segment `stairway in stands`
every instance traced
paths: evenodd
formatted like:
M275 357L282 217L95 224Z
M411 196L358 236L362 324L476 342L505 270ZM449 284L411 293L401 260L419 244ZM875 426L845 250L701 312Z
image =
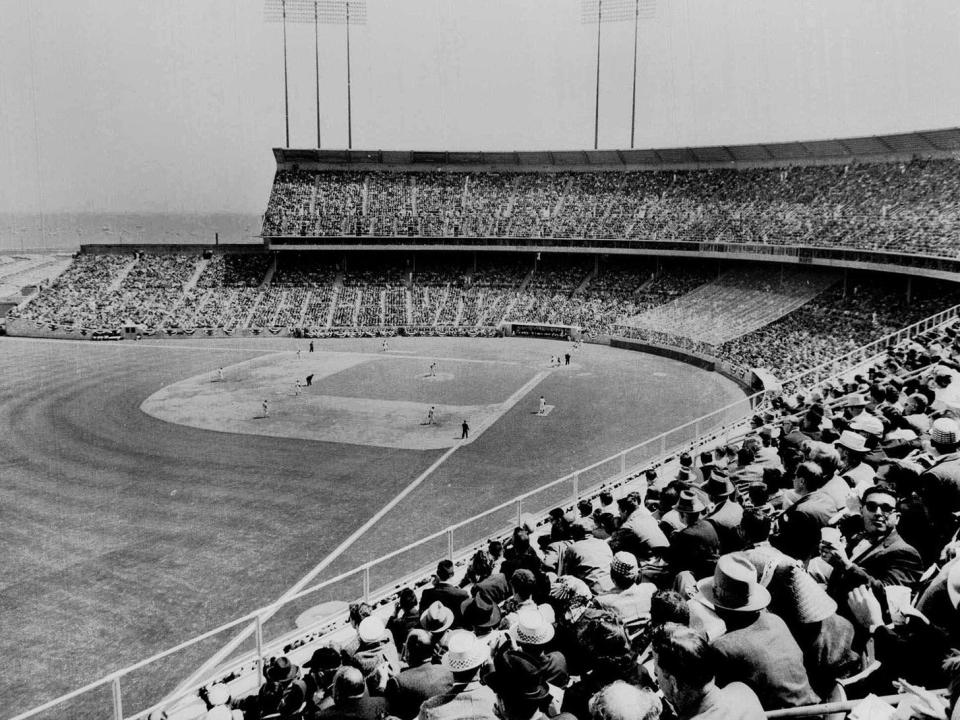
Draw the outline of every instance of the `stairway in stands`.
M749 267L729 270L712 282L703 285L675 300L622 321L624 326L715 346L749 333L772 322L804 305L839 280L839 275L816 270Z

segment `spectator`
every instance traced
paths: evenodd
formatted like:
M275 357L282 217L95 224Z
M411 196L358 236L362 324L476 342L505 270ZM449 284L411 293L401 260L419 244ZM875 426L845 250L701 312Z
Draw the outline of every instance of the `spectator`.
M443 660L443 665L453 674L453 687L448 691L428 699L421 706L418 717L422 720L496 720L495 709L496 697L493 691L479 682L479 672L489 658L489 650L486 644L480 641L470 631L458 630L451 635L448 651Z
M429 698L450 692L454 686L453 674L446 666L432 662L434 653L433 640L430 634L424 630L414 629L408 634L404 650L404 657L407 667L391 678L387 684L385 694L388 700L391 713L402 720L409 720L417 716L423 702Z

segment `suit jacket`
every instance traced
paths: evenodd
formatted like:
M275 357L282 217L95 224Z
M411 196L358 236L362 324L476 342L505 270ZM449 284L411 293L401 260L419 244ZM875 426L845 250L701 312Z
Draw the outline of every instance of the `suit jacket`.
M445 693L428 699L421 706L418 718L422 720L497 720L494 710L496 696L493 690L475 681L465 685L461 684L454 685L452 689Z
M471 596L465 589L444 583L425 588L420 598L419 611L421 615L434 601L439 601L453 612L455 620L455 624L459 625L461 618L460 605Z
M476 595L483 597L486 601L498 605L511 596L512 592L507 579L502 573L496 572L483 580L475 584Z
M712 642L712 647L717 657L717 684L725 684L736 681L745 683L754 690L765 710L814 704L819 703L819 698L810 686L804 664L802 651L784 621L776 615L762 610L754 622L745 627L731 630Z
M847 593L854 588L863 585L867 585L876 592L878 598L885 606L885 593L881 590L884 585L901 585L910 586L918 580L923 570L919 553L902 539L895 529L882 540L857 557L849 555L863 537L855 536L848 542L847 553L854 565L848 570L834 570L830 577L827 588L829 593L844 607Z
M702 697L698 706L678 713L678 720L764 720L766 716L763 708L755 693L745 684L738 682L733 682L722 688L714 685Z
M696 523L677 532L672 536L669 556L671 569L676 572L687 570L693 573L694 577L698 579L712 575L720 552L720 541L717 531L709 521L702 519Z
M837 511L836 504L833 498L821 489L805 495L780 517L778 533L771 539L771 544L783 552L795 558L806 560L817 555L821 538L820 531L829 524L830 519Z
M423 702L431 697L449 692L454 684L452 672L445 667L428 662L406 669L388 682L385 693L390 706L390 712L403 720L409 720L416 717Z

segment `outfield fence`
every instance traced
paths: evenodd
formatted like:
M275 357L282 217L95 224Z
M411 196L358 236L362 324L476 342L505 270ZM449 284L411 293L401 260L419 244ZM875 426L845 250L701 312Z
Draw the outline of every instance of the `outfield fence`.
M438 559L445 557L462 563L491 538L507 535L516 525L531 521L542 525L550 508L573 505L577 499L626 485L649 467L657 467L684 451L725 443L744 434L753 415L765 407L765 393L756 393L582 468L378 558L341 572L280 601L263 607L13 717L9 720L36 718L104 718L109 711L113 720L138 720L159 707L180 706L180 714L171 714L171 720L198 716L188 711L198 689L217 679L233 677L255 690L262 676L264 658L280 653L288 645L306 637L318 638L343 626L347 618L342 611L301 628L295 620L307 611L328 602L360 599L378 605L391 599L401 587L426 585ZM843 356L787 379L784 386L807 387L849 372L889 348L958 317L960 309L958 305L888 335ZM210 664L210 658L217 658L215 669L201 679L179 684L173 697L170 689L157 688L161 678L186 677L196 668Z

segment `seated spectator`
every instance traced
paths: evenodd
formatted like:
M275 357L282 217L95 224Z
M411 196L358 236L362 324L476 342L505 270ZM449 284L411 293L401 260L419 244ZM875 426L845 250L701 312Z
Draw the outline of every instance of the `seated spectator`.
M610 566L610 576L616 588L615 592L598 595L596 599L598 604L617 613L626 627L634 626L649 618L651 599L657 589L656 585L649 583L637 583L639 568L636 558L629 553L621 551L614 556Z
M562 555L563 573L578 577L586 582L594 593L610 592L614 586L610 576L610 564L613 558L613 553L608 543L590 534L588 527L578 519L570 528L572 543Z
M432 636L424 630L414 629L408 634L404 650L404 660L407 667L389 679L386 687L385 696L389 702L390 712L402 720L409 720L417 715L423 702L429 698L449 692L453 687L453 674L448 668L440 664L433 663L434 650Z
M771 541L773 545L790 556L804 561L816 556L819 552L820 534L821 528L826 527L839 509L834 498L822 490L826 482L821 466L813 462L808 461L803 463L797 468L796 481L797 490L800 494L800 499L784 512L778 522L778 531Z
M727 627L726 633L711 643L716 655L717 682L723 685L737 680L753 688L765 710L814 704L820 700L809 684L800 648L782 619L765 610L770 601L770 593L758 583L755 568L744 553L733 553L719 558L713 577L699 581L698 586L703 598L710 603Z
M306 711L310 714L314 714L333 705L333 697L332 693L334 676L342 665L341 654L332 647L327 646L316 649L311 657L303 666L309 670L304 677L306 688Z
M685 522L685 527L673 535L670 542L669 565L675 573L688 572L694 578L701 578L712 574L720 552L720 540L715 526L703 518L706 506L692 491L682 491L676 507Z
M386 699L382 697L370 697L362 674L358 669L345 666L337 671L333 680L333 705L323 710L316 716L317 720L381 720L387 714L388 704Z
M884 585L901 585L910 586L919 579L922 568L919 553L899 537L896 529L899 517L897 496L892 490L883 486L867 488L862 497L862 510L863 532L852 537L847 541L832 539L820 540L820 555L832 568L827 586L831 596L842 606L848 593L857 586L864 585L881 592Z
M399 594L395 610L387 622L387 628L392 634L395 646L399 648L404 646L407 634L411 630L420 626L420 614L416 594L412 588L407 587L402 589Z
M657 519L643 504L640 496L628 496L618 501L622 522L620 527L609 542L613 552L622 551L631 552L640 562L662 556L670 544L660 527Z
M470 631L458 630L452 633L448 646L448 651L443 659L443 666L450 670L453 676L453 687L448 691L428 699L421 706L418 717L422 720L497 720L495 712L496 696L492 690L479 682L479 671L489 659L489 650L486 644L480 641Z
M388 677L400 671L400 663L397 649L393 642L392 635L388 632L382 619L374 614L364 619L358 627L359 645L358 650L345 660L360 670L372 689L381 695Z
M453 583L454 571L453 563L448 558L439 562L433 580L433 585L424 589L420 597L419 610L421 614L437 600L453 612L455 625L458 622L461 604L469 598L469 593Z
M297 718L305 707L307 687L305 682L300 677L300 668L294 664L284 655L265 665L264 670L266 681L259 689L258 700L261 716L273 714L276 718ZM354 670L362 685L362 677L358 671Z
M503 660L503 669L490 673L485 679L485 684L495 691L497 697L496 716L502 720L546 720L553 700L548 684L539 678L535 668L521 656L512 656Z
M570 680L566 660L561 652L547 650L547 645L553 640L555 633L554 627L538 609L528 608L519 613L517 625L514 630L516 648L505 645L494 659L494 670L505 671L511 664L512 659L519 658L531 669L537 679L560 688L566 687Z
M656 694L649 690L641 689L622 681L615 681L601 690L591 698L589 705L589 720L657 720L662 710L661 703Z
M655 631L652 645L655 671L657 682L674 711L678 720L721 720L764 720L764 710L753 690L742 682L734 681L721 688L716 683L716 659L706 638L701 634L683 625L668 622Z

